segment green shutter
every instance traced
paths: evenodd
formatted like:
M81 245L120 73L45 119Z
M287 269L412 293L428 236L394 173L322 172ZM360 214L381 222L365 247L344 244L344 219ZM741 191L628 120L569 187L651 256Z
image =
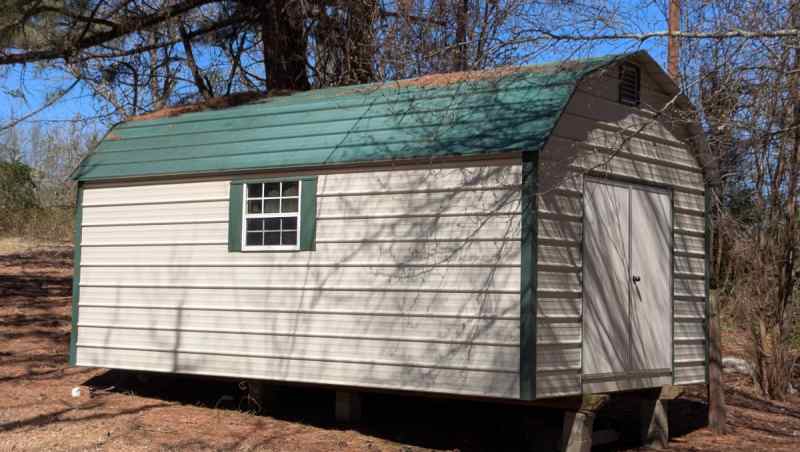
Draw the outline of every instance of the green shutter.
M519 370L520 388L520 400L536 400L537 337L537 240L538 236L537 213L537 202L538 152L524 152L522 156L522 167L521 220L522 226L521 249L520 339L520 366Z
M301 181L302 186L301 193L301 201L300 216L301 220L300 243L300 250L305 251L315 250L316 214L316 203L317 181L316 177L302 178Z
M74 245L72 297L71 332L70 336L69 351L69 366L76 366L77 341L78 327L80 279L81 243L83 187L79 182L77 189L75 212L74 235Z
M237 181L231 183L230 187L229 206L228 239L228 251L235 252L241 251L242 246L241 242L242 234L243 182Z

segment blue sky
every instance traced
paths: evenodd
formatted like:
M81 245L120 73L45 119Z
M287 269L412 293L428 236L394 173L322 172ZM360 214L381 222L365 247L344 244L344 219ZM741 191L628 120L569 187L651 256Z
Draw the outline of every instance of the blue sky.
M37 108L47 100L47 94L57 89L69 86L73 80L63 72L56 70L40 69L33 65L7 68L6 74L0 72L0 79L3 83L3 91L0 91L0 125L4 124L13 116L21 116ZM83 118L93 118L102 112L103 102L94 99L86 86L79 84L64 98L27 121L28 125L38 122L44 125L54 125L71 120L79 116ZM635 0L624 0L623 4L631 5L629 16L622 18L626 29L636 32L663 30L665 26L664 13L659 2L651 2L647 8L640 8L642 2ZM666 41L662 39L653 39L639 47L638 43L626 42L599 43L592 48L589 54L581 53L581 56L594 56L628 51L640 48L647 50L658 61L663 64L666 53ZM562 56L553 54L545 54L525 63L529 64L557 59ZM110 125L103 121L88 121L102 133ZM24 90L24 99L5 93L14 90Z

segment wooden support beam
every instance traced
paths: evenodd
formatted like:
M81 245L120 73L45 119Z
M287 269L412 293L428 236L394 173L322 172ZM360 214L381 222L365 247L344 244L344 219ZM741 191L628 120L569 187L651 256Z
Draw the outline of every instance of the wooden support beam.
M574 396L545 399L539 399L526 402L526 405L542 408L554 409L568 411L598 411L610 399L610 395L606 394L585 394L581 396Z
M661 388L660 396L659 394L659 399L668 401L676 399L682 395L684 391L684 388L680 386L666 385Z
M667 401L659 398L657 399L643 399L641 402L641 441L644 447L654 449L662 449L667 448L669 439L669 434L667 408Z
M569 408L564 414L564 419L562 435L562 443L561 450L565 452L590 452L592 447L594 421L597 411L607 403L610 397L604 394L588 394L579 398L580 402L580 406L576 409L570 410ZM568 405L576 400L571 401L564 400Z
M564 419L561 450L564 452L590 452L592 447L592 437L595 414L592 412L565 412Z

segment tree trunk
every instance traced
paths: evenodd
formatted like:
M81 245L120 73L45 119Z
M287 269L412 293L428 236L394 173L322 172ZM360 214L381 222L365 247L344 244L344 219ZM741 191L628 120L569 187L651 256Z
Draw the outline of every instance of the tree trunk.
M457 47L456 56L456 70L461 71L467 70L468 64L467 52L468 46L466 42L467 40L467 26L469 10L469 0L461 0L457 6L457 10L456 15L457 19L456 30L456 43Z
M679 38L671 34L673 33L680 32L680 13L681 9L680 0L669 0L668 23L669 32L671 33L668 39L668 74L677 82L680 76L679 72L680 44Z
M304 16L299 10L299 5L294 2L284 2L276 0L261 1L255 0L250 3L258 9L263 45L264 63L268 90L307 91L310 87L307 71L306 62L307 39L304 27Z
M719 320L719 308L717 296L710 296L708 313L709 317L708 322L709 353L708 372L709 427L716 434L727 434L727 425L726 421L727 413L725 402L724 386L722 368L721 338Z
M378 5L376 0L362 0L352 2L349 8L349 25L347 29L348 44L351 48L349 55L350 60L343 65L349 69L344 78L346 84L357 83L366 83L374 81L373 58L375 50L374 37L374 22L377 16Z

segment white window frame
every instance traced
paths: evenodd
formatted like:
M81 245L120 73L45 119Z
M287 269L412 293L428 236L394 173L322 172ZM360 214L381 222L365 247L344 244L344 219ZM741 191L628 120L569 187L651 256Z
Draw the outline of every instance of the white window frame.
M295 251L300 250L301 229L302 191L303 184L301 180L271 180L246 182L242 184L242 204L241 239L241 251ZM287 182L297 182L298 187L297 202L297 211L292 213L270 213L250 214L247 209L248 199L248 186L252 184L256 184L281 183L281 195L278 197L266 197L262 195L261 200L270 199L283 199L282 192L282 184ZM247 245L247 219L264 219L266 218L296 218L296 240L295 245Z

